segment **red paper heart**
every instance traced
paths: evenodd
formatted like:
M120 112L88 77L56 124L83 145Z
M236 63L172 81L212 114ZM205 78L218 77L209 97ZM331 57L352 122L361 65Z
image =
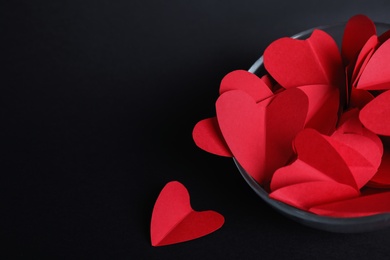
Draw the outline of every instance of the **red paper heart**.
M356 60L352 65L354 65L352 75L350 75L350 79L349 79L352 84L353 87L356 87L361 76L364 70L374 53L379 43L378 41L378 37L374 34L372 37L368 39L366 43L362 48Z
M274 88L275 83L273 79L267 74L266 74L262 76L261 79L269 88L269 89L273 90Z
M311 128L315 129L321 133L326 134L331 134L335 129L336 124L338 119L339 103L340 99L339 94L339 90L333 86L327 85L308 85L299 87L307 96L309 101L308 112L305 124L305 128Z
M270 187L273 191L284 187L300 183L304 183L316 181L331 181L347 185L352 187L358 189L356 182L349 168L344 159L336 149L340 149L340 145L335 148L329 141L328 137L320 134L316 131L312 129L305 129L299 133L294 140L294 149L298 156L297 160L290 165L279 169L274 173ZM341 147L346 150L351 151L346 147Z
M353 109L342 114L338 127L334 134L332 135L331 139L338 141L352 148L353 150L361 154L357 156L352 155L355 152L341 151L340 154L345 160L355 178L355 179L358 184L359 188L366 184L368 180L370 180L378 170L383 153L383 146L382 142L378 136L364 127L359 120L359 109ZM365 161L369 161L369 164L360 164ZM363 157L362 159L359 159L360 155ZM355 160L358 163L354 163Z
M298 134L293 143L295 151L299 157L292 164L278 169L273 176L270 187L271 191L270 197L299 208L306 209L312 206L358 196L360 190L375 174L381 161L382 154L377 142L365 136L366 133L361 125L356 119L356 114L354 110L346 116L342 117L341 126L331 137L319 134L317 131L310 129L305 129ZM362 134L343 133L352 129L360 132Z
M342 134L347 133L351 133L363 135L363 126L360 121L359 118L359 110L355 108L345 112L340 116L336 131L342 133Z
M342 46L341 51L345 66L355 61L358 54L364 45L367 41L372 35L376 35L376 29L375 25L371 19L364 15L356 15L349 19L346 25L343 36L342 42Z
M368 129L377 134L382 135L390 136L390 125L389 121L390 109L390 91L386 91L378 96L366 105L360 112L359 118L363 125Z
M222 80L220 86L220 94L224 93L231 90L241 90L247 93L252 96L255 101L258 102L272 96L273 93L263 80L258 77L252 73L244 70L237 70L227 74Z
M346 66L345 72L346 76L346 88L345 99L347 104L350 102L349 98L354 87L357 83L362 71L361 68L365 66L372 55L378 42L378 39L376 35L376 28L374 23L367 16L361 15L356 15L349 20L345 28L343 36L341 53L343 58L344 65Z
M321 84L340 86L344 86L344 73L340 54L337 45L331 36L320 30L314 30L310 38L304 40L300 40L288 38L282 38L271 43L266 49L264 53L264 66L273 78L285 88L297 87L297 86Z
M314 206L334 201L355 197L359 195L359 192L351 186L339 183L332 181L314 181L308 182L300 183L288 186L279 189L269 194L270 198L283 202L290 205L301 209L306 210Z
M172 181L165 186L158 197L153 210L151 222L151 242L153 246L161 246L183 242L201 237L213 232L220 228L224 222L224 217L220 214L214 211L205 211L199 212L195 211L191 208L189 195L187 189L180 183L176 181Z
M336 131L336 133L343 134L354 134L361 135L369 139L374 143L375 143L380 153L383 154L383 144L381 140L376 134L364 127L362 123L360 122L359 115L360 111L356 108L354 108L343 113L340 118ZM360 150L360 146L356 145L356 150Z
M349 107L352 108L357 108L361 109L372 100L374 99L374 96L369 92L365 90L360 89L352 88L351 93Z
M378 214L383 213L390 213L390 192L382 192L379 193L348 199L335 202L327 204L316 206L309 209L309 211L317 214L325 216L340 217L360 217Z
M359 189L366 185L369 180L375 175L381 162L382 154L383 150L380 150L375 142L368 138L362 135L352 134L341 134L337 132L330 137L326 137L327 141L331 144L343 159L347 165L350 171L354 178Z
M377 172L374 176L370 181L367 186L375 188L390 188L390 152L389 150L385 150L383 154L382 160Z
M256 104L253 98L243 91L237 90L226 92L219 97L216 103L217 118L222 133L232 153L241 165L257 182L262 183L270 180L272 173L287 162L292 154L291 141L300 130L303 129L308 107L308 100L306 95L299 89L289 89L277 95Z
M214 118L209 118L199 121L195 126L192 133L193 139L196 145L200 148L210 153L215 154L221 156L231 157L233 156L230 151L223 137L218 124L216 117L212 117Z
M345 112L341 115L338 126L336 130L336 132L340 133L341 134L346 134L351 133L361 135L368 138L373 142L375 143L377 147L380 154L383 154L383 144L380 138L375 134L371 131L364 127L360 121L359 116L359 110L355 108ZM364 145L362 144L358 145L357 149L359 150L361 145Z
M263 80L248 71L241 70L237 70L227 74L222 80L220 86L220 94L233 90L240 90L244 91L253 97L258 102L274 95L273 93ZM216 117L212 118L208 118L200 121L194 127L192 135L194 141L198 147L208 152L221 156L232 157L232 155L222 135Z
M363 70L356 86L359 89L373 90L377 90L390 89L390 65L389 61L390 53L390 40L385 41L374 53Z
M304 183L323 181L330 182L335 182L332 177L327 175L319 170L311 166L299 159L297 159L292 163L286 166L280 168L276 170L272 178L270 186L270 191L275 191L279 189L293 185Z

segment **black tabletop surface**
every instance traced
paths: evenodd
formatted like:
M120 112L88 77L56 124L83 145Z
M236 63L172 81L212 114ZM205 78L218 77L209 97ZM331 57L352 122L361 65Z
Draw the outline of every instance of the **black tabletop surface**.
M264 203L244 181L231 159L211 155L197 148L191 139L192 128L197 121L215 114L214 102L218 96L219 83L223 76L232 70L249 68L269 43L280 37L289 36L311 27L342 22L357 13L364 13L376 21L390 22L390 1L280 1L276 0L224 1L205 0L191 1L158 1L154 0L96 1L14 1L0 4L1 62L1 142L1 195L0 233L4 238L0 252L2 259L316 259L389 259L390 229L360 234L336 234L305 227L282 216ZM220 230L197 240L163 247L151 247L149 224L154 203L163 186L171 180L180 181L189 189L193 208L197 210L213 209L224 215L226 222Z

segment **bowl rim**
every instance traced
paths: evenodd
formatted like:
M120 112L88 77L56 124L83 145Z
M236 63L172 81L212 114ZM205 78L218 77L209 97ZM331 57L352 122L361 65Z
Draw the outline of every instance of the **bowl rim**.
M290 38L297 39L304 35L308 35L312 33L313 31L317 29L321 30L325 30L338 27L345 26L346 22L341 22L343 23L338 23L330 25L319 26L308 29L295 34L291 36L290 37ZM248 70L249 72L254 73L258 70L263 63L263 55L261 55L261 57L255 61L252 65ZM386 27L390 30L390 23L376 22L374 22L377 28L380 27Z
M279 201L270 198L269 193L256 182L242 167L234 157L233 160L242 176L247 183L262 200L266 202L270 206L286 216L304 225L318 229L340 233L358 233L371 231L388 226L390 226L390 213L384 213L367 216L346 218L317 215L313 213L299 209Z

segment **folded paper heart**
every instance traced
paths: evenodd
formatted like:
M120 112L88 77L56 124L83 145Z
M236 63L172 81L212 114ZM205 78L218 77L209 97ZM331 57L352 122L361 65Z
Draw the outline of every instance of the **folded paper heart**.
M374 97L369 91L353 88L352 87L349 103L349 107L352 108L356 108L361 109L371 101L375 98Z
M224 93L231 90L241 90L249 94L257 103L269 97L273 96L273 93L267 84L268 80L264 81L252 73L244 70L237 70L227 74L222 80L220 86L220 91L219 89L220 95Z
M390 71L390 66L388 65L387 58L390 53L390 43L388 40L390 36L390 30L377 37L376 30L374 23L367 17L363 15L357 15L349 20L346 26L344 33L342 45L342 54L344 62L348 69L347 80L351 86L359 89L376 90L389 89L390 77L388 76Z
M305 129L297 135L294 141L294 149L297 154L297 159L291 164L281 168L276 171L273 176L270 187L272 191L294 184L315 181L331 181L348 185L358 190L358 186L352 175L346 162L336 149L329 141L328 137L320 134L316 131L311 129ZM321 157L317 157L316 153L320 153Z
M204 119L198 122L195 126L192 133L193 139L196 145L202 149L210 153L221 156L229 157L233 157L233 156L230 150L223 137L217 121L216 117Z
M378 188L390 188L390 151L386 150L383 155L383 157L380 165L377 172L373 177L368 184L369 187Z
M353 66L352 74L350 76L350 84L351 82L353 88L357 87L359 80L367 65L374 53L379 43L378 38L375 34L368 39L366 43L361 50L355 62L350 64L349 65L349 66Z
M255 75L247 71L241 70L237 70L229 73L222 80L220 86L220 94L233 90L242 90L249 94L257 102L261 101L274 95L273 94L268 85L261 79ZM197 146L206 151L221 156L231 157L233 156L223 137L216 118L214 116L213 118L209 118L199 121L195 126L192 133L193 139ZM266 83L271 84L270 79L266 79Z
M379 166L383 152L383 146L379 137L363 127L358 118L358 109L353 109L342 115L338 127L331 137L322 135L311 129L307 129L300 132L294 140L294 149L298 156L297 160L290 165L279 169L274 173L271 184L271 190L275 190L288 185L304 182L313 181L331 181L331 180L349 185L357 189L362 188L377 170ZM319 152L322 156L316 156Z
M390 109L390 91L386 91L378 96L367 104L368 105L364 106L360 112L359 118L363 125L368 129L377 134L383 135L390 136L390 125L389 121Z
M382 147L378 147L376 142L373 141L373 140L362 135L350 134L340 134L336 132L336 133L331 136L326 138L330 144L334 147L339 154L344 160L348 167L357 184L360 190L376 173L381 162L383 151Z
M278 169L273 176L270 187L272 192L270 197L284 202L293 206L301 208L306 210L310 207L328 202L331 202L359 195L359 189L363 187L376 173L380 163L380 159L382 155L376 143L370 139L362 135L352 134L342 134L336 131L332 137L322 135L311 129L305 129L297 135L294 141L294 147L298 157L292 164ZM315 154L321 154L320 158ZM363 148L359 147L363 144Z
M305 123L305 128L311 128L315 129L321 133L326 134L330 134L334 132L338 118L339 104L340 97L339 96L339 90L333 86L329 85L305 85L305 86L296 87L303 91L306 95L308 99L308 110Z
M222 226L224 222L224 217L220 214L211 210L199 212L195 211L191 208L189 195L187 189L180 183L176 181L172 181L165 186L158 197L153 210L150 230L152 246L163 246L183 242L201 237L214 232Z
M378 42L378 39L376 35L376 28L371 19L364 15L356 15L348 21L345 27L342 40L341 53L344 65L346 68L346 88L345 88L347 100L357 83L357 81L362 71L361 68L365 66L369 59L372 55Z
M333 136L334 138L336 134L356 134L361 135L370 139L377 146L378 150L371 149L371 151L378 151L382 155L384 150L382 140L376 134L364 127L359 118L359 109L355 108L343 113L340 118L338 124L337 128ZM356 145L357 149L361 149L362 145ZM369 156L371 155L366 155Z
M379 47L372 55L365 66L363 71L362 71L358 82L356 86L358 89L375 90L379 90L390 89L390 65L388 57L390 56L390 41L388 40L379 46Z
M218 122L223 136L233 155L255 180L261 183L269 181L273 172L278 168L284 165L290 158L292 154L291 141L300 130L303 129L308 109L308 99L304 92L296 88L284 91L279 94L258 103L248 94L240 90L234 90L223 93L218 99L216 103L216 109Z
M342 200L334 202L313 207L310 208L309 211L319 215L335 217L361 217L373 215L378 214L385 212L390 212L390 192L383 192L359 197Z
M341 51L343 59L344 65L347 65L355 62L358 55L368 40L371 36L376 35L376 27L372 20L366 16L361 14L353 17L348 21L345 27L343 36L342 41L342 46Z
M304 183L299 183L291 185L278 189L270 194L270 198L277 200L300 209L307 210L315 205L319 205L331 202L345 199L352 198L359 196L359 192L351 186L339 183L332 181L309 181Z
M305 40L297 40L286 37L275 41L268 46L264 52L264 65L267 71L280 85L286 88L296 87L306 85L324 84L328 85L339 86L344 84L344 78L341 57L337 45L332 37L326 33L320 30L314 30L311 36Z

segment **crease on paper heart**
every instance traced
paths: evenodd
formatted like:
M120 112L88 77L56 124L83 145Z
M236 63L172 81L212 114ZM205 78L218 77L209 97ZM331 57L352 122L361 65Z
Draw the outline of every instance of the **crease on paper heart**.
M329 85L333 85L335 83L330 81L329 76L324 66L320 65L323 64L324 64L318 53L320 53L321 52L316 49L316 45L314 45L312 41L307 41L307 42L310 47L312 54L315 58L315 59L320 66L318 66L320 69L325 82L315 82L318 84L325 83ZM313 34L317 33L318 30L314 30L313 33Z
M168 230L165 234L162 239L161 239L157 242L152 243L153 246L162 245L168 245L172 243L169 243L170 237L169 237L175 229L176 229L181 225L183 225L183 222L187 219L192 215L197 214L205 214L213 212L218 213L216 212L211 210L201 211L196 211L192 209L190 212L189 212ZM188 240L182 241L179 242L184 242L198 238L200 237L198 236L199 237L194 237ZM220 227L221 227L223 223L222 223ZM164 240L165 241L167 242L164 243ZM167 243L168 241L168 244L165 243Z

